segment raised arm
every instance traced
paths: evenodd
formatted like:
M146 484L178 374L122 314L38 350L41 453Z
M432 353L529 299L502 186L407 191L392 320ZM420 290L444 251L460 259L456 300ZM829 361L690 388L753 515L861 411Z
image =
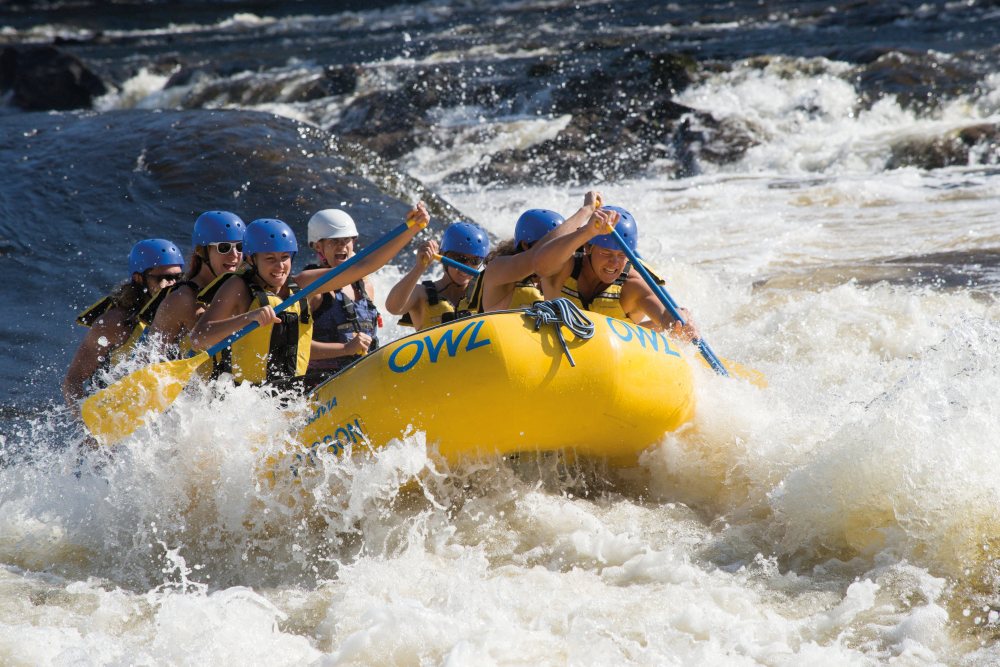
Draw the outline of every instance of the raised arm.
M423 202L419 202L416 207L408 213L407 220L415 223L400 235L361 259L355 264L332 279L322 287L323 291L332 291L343 288L365 277L381 268L400 252L416 234L426 227L429 222L429 214ZM301 272L294 278L300 288L305 288L314 281L325 276L331 269L314 269Z
M596 236L607 233L618 222L618 212L596 208L591 214L584 225L568 233L540 242L534 254L534 273L541 277L554 275L560 272L573 255L576 249L584 245ZM568 220L563 226L570 225Z
M422 275L434 260L435 256L438 252L438 245L436 241L429 240L422 243L419 248L415 265L393 287L389 292L386 298L385 307L388 312L395 315L401 315L414 309L417 304L419 297L419 291L415 289Z

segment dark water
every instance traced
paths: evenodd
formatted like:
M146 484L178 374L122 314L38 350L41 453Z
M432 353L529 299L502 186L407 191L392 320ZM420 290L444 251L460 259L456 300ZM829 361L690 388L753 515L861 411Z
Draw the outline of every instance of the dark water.
M128 247L140 237L165 236L185 245L196 214L215 207L234 210L245 218L280 216L301 231L313 210L348 203L373 236L392 225L416 197L432 198L441 219L462 217L404 173L407 155L464 141L482 157L476 165L441 180L485 188L543 181L570 183L636 177L658 163L665 177L697 173L702 164L736 162L748 147L765 140L750 127L714 119L711 109L695 112L671 100L692 82L749 58L791 57L797 71L819 66L811 57L848 62L861 109L891 94L906 105L932 110L956 96L975 100L983 81L1000 63L1000 12L994 3L840 2L577 3L567 2L360 3L278 2L173 3L9 2L0 5L0 46L19 51L48 44L79 58L114 94L143 71L170 77L159 98L147 97L138 106L122 97L101 107L55 114L19 108L12 88L0 113L0 274L7 308L0 332L6 359L0 370L0 405L16 410L55 398L63 370L80 335L72 323L74 314L121 281ZM896 166L933 167L973 160L996 162L997 127L989 124L966 141L941 147L937 136L899 150ZM488 145L492 126L516 119L560 116L573 118L559 136L525 150ZM276 108L309 124L268 114Z

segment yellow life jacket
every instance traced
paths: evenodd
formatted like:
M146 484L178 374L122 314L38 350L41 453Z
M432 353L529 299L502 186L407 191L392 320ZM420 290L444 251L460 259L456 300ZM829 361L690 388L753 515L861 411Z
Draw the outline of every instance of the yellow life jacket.
M442 299L433 281L422 281L427 297L427 307L425 320L422 327L418 331L455 319L456 308L446 299ZM408 312L397 321L400 326L414 327L412 319Z
M529 277L516 283L512 296L510 306L511 309L531 307L536 301L543 301L544 297L538 285Z
M112 350L109 355L104 356L101 367L106 368L113 367L129 357L143 334L146 324L137 315L125 321L125 326L131 326L129 334L124 342ZM100 299L80 313L76 319L76 323L89 328L114 306L113 298L109 295Z
M603 288L600 292L585 299L580 293L578 287L578 280L583 267L584 255L578 253L574 258L574 265L571 275L567 279L561 290L561 295L567 298L580 308L622 320L630 319L623 309L620 302L622 287L627 279L631 265L626 263L625 268L615 281Z
M533 275L515 283L515 287L512 293L510 309L529 307L537 301L543 301L544 297L540 289L533 280ZM483 292L483 279L486 269L477 275L470 284L465 295L457 308L459 313L483 313L484 309L482 304Z
M213 376L226 371L231 373L237 383L248 382L255 384L279 384L305 375L309 362L313 323L307 300L301 300L278 315L282 322L269 327L257 328L233 343L231 347L220 352L216 361ZM277 295L261 288L253 279L252 268L235 274L245 282L253 297L249 310L269 305L276 307L283 301ZM289 282L290 294L296 293L299 289L293 282ZM219 277L213 284L225 279L225 275Z

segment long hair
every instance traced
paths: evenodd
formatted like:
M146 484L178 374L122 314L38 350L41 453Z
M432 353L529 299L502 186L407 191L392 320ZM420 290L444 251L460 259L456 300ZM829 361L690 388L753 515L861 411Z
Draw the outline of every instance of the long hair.
M521 251L513 238L502 242L493 250L488 254L483 263L487 264L495 258L501 256L508 256L517 254Z
M134 319L135 317L151 297L144 283L137 283L131 280L122 283L111 295L111 300L112 306L121 310L125 315L126 320Z
M184 275L184 280L192 280L200 271L203 265L207 262L208 250L206 246L199 245L194 247L191 253L188 263L188 268Z

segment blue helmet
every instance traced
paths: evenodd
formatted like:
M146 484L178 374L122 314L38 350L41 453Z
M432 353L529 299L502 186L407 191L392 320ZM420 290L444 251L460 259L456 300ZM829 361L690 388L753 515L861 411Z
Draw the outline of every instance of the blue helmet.
M564 217L554 211L543 209L530 209L521 214L516 223L514 235L515 245L519 246L522 242L531 244L539 240L547 233L565 221Z
M192 237L192 246L206 246L210 244L222 242L237 242L243 240L246 226L242 219L235 214L227 211L216 210L202 213L195 222Z
M638 233L636 221L630 213L621 207L613 206L604 206L602 209L616 211L621 216L615 228L631 250L637 253L638 241ZM590 243L596 245L614 250L622 250L613 234L603 234L590 239Z
M244 256L250 256L258 253L273 252L288 252L294 255L298 249L296 238L291 228L282 220L265 218L252 221L246 228L244 239Z
M441 253L452 252L481 258L485 258L489 251L489 240L485 231L476 225L465 222L457 222L452 224L445 230L440 247Z
M137 273L141 274L154 267L178 265L183 267L185 263L182 255L174 243L165 239L146 239L136 243L132 248L129 255L129 274Z

